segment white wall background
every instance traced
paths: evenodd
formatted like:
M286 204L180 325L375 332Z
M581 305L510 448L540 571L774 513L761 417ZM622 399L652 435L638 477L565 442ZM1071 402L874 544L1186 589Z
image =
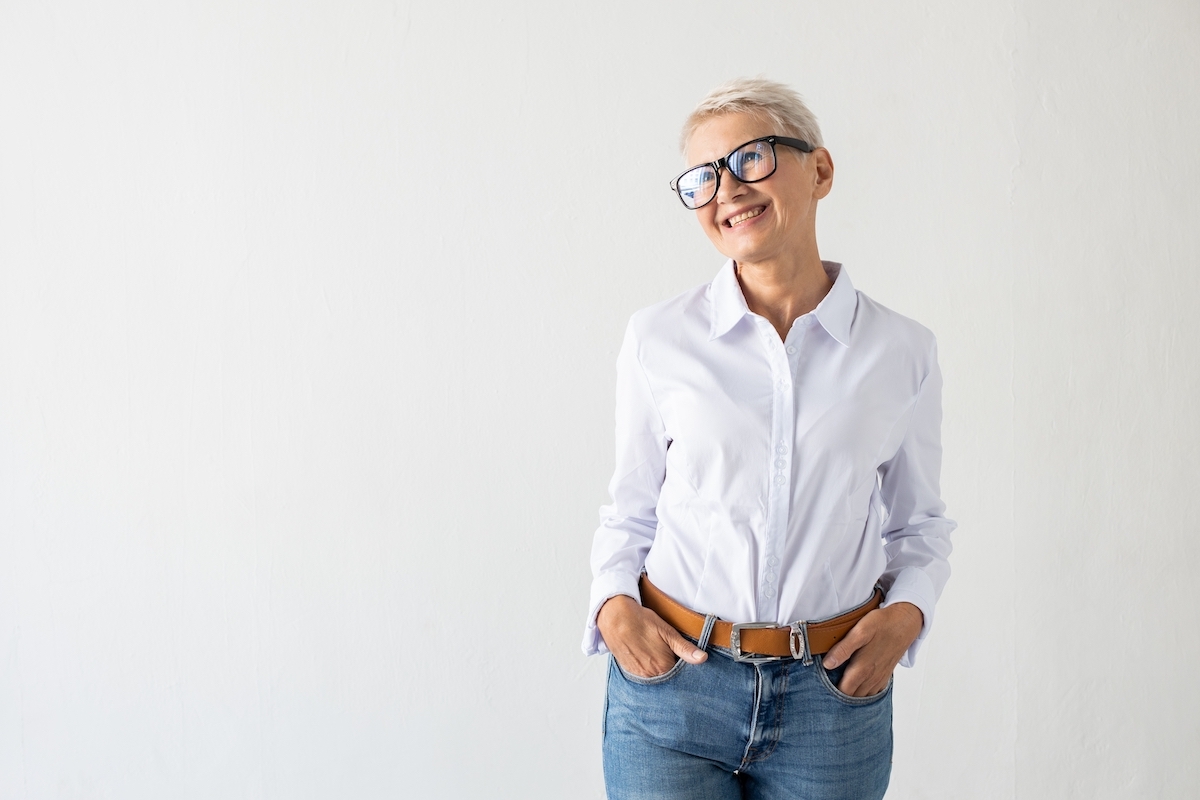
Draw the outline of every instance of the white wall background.
M944 494L959 525L953 575L919 667L898 675L894 798L1182 798L1200 795L1200 619L1192 579L1199 561L1200 471L1200 6L1190 0L1059 0L788 3L435 4L302 2L40 3L0 1L0 798L599 798L603 661L579 655L590 539L611 467L613 358L630 312L711 278L722 262L664 186L680 164L674 145L683 115L717 81L761 72L798 86L818 112L840 172L819 220L823 256L846 262L859 288L936 330L946 379Z

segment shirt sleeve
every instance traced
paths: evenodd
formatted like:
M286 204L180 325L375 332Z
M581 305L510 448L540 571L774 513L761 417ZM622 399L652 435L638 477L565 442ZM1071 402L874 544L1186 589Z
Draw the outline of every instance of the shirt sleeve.
M881 582L887 594L884 607L900 602L909 602L920 609L924 617L922 631L899 663L911 668L921 644L931 630L935 605L949 577L950 535L957 524L944 516L945 506L940 497L942 383L935 342L931 346L928 371L918 391L906 433L896 454L880 467L881 478L880 495L889 514L882 530L888 562Z
M665 473L666 451L670 443L639 353L640 348L635 327L636 316L629 323L617 362L616 407L616 466L609 488L612 502L600 508L601 523L595 533L591 554L592 582L590 592L590 608L582 644L585 655L609 652L596 626L596 614L606 600L622 593L640 601L638 582L645 559L654 539L657 526L656 508Z

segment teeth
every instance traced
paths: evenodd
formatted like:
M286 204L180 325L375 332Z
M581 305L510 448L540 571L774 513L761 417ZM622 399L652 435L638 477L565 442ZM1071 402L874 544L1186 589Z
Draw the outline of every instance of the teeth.
M763 212L764 208L760 207L743 213L728 219L727 224L731 227L743 221L757 216Z

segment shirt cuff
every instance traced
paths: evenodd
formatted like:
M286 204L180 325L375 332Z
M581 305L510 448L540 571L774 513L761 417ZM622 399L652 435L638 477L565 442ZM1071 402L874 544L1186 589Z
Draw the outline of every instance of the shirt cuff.
M590 611L582 642L583 653L588 656L610 652L595 624L600 609L607 600L618 595L628 595L640 603L640 592L638 586L640 575L633 575L623 572L606 572L595 577L592 583L590 594Z
M901 666L910 667L914 665L916 655L923 641L927 636L932 626L936 596L933 585L928 576L917 567L907 567L898 571L881 607L885 608L900 602L908 602L917 607L923 615L923 625L918 637L910 646L900 661Z

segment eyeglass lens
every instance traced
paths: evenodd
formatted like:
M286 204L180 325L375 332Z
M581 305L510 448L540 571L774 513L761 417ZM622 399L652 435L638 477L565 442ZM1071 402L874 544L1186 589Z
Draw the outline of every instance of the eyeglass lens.
M726 167L739 181L749 183L762 180L773 174L775 167L774 149L768 141L758 141L746 144L736 150L726 158ZM685 205L691 208L697 208L711 201L717 192L718 174L711 164L699 166L685 173L677 180L677 190Z

